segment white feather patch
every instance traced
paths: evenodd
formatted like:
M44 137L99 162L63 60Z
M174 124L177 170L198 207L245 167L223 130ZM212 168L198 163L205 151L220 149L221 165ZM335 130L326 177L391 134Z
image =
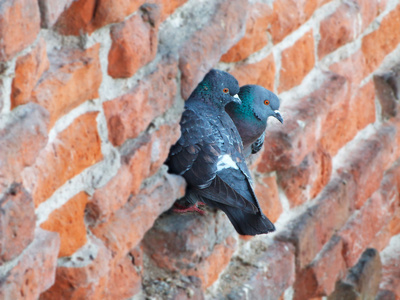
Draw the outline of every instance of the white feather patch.
M222 155L224 156L219 157L217 165L217 170L219 171L223 169L230 168L236 169L237 170L239 169L237 165L228 154Z

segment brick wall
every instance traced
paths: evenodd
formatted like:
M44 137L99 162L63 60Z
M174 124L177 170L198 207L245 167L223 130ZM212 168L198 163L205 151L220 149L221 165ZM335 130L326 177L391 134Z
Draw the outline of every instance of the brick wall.
M400 118L397 114L400 95L400 0L152 0L37 0L0 0L0 298L5 299L201 299L315 299L325 296L335 300L358 295L381 299L400 299L400 199ZM210 210L204 215L176 215L168 211L176 199L184 194L185 184L182 178L167 173L164 164L170 146L179 138L179 122L184 100L211 67L229 71L243 84L259 84L279 94L285 123L269 122L264 150L250 161L258 196L265 214L276 223L277 233L249 238L238 236L224 214Z

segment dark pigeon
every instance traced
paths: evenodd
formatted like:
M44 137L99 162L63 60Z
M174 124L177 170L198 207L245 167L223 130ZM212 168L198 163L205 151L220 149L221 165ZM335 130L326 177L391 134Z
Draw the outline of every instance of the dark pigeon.
M268 117L272 116L279 120L283 124L283 119L279 111L280 102L278 97L272 92L258 85L245 85L240 88L239 96L243 104L233 103L229 103L226 107L226 111L231 117L239 132L243 142L245 156L256 153L262 148L265 136L265 130L267 126L267 121Z
M275 230L274 226L262 212L252 187L252 181L243 154L243 148L240 136L232 120L225 111L225 104L232 102L240 103L240 99L236 95L239 91L239 86L237 80L225 71L211 70L197 87L186 102L184 111L180 122L181 130L181 136L177 143L171 147L169 156L166 162L171 173L182 175L188 183L185 200L196 206L196 202L202 202L212 207L218 208L225 212L238 233L244 235L256 235L270 232Z

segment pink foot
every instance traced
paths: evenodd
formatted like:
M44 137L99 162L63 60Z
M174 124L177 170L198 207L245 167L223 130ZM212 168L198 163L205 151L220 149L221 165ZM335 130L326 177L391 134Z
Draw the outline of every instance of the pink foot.
M179 207L181 208L173 208L172 210L177 213L178 213L196 212L202 215L206 214L205 213L204 211L200 209L195 205L194 205L190 207L183 208L183 206L179 205L174 205Z

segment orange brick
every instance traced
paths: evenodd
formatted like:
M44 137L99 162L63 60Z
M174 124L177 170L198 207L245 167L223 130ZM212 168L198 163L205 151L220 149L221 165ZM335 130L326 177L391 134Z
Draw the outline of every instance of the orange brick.
M79 35L88 31L88 27L91 21L95 11L96 5L97 0L78 0L73 2L60 16L54 26L58 32L64 35Z
M398 29L400 26L400 3L396 8L383 18L379 28L367 35L363 39L361 48L366 60L366 67L369 73L377 68L381 63L385 56L395 49L400 42L400 36L398 33Z
M236 65L234 69L229 72L239 81L240 86L248 84L255 84L260 85L270 90L274 90L275 74L275 63L273 54L270 54L265 58L258 62L253 64L240 64Z
M280 82L279 86L278 91L281 92L288 90L301 83L304 77L311 71L314 66L315 62L314 49L314 41L312 29L302 37L291 47L282 51L282 64L280 72Z
M47 56L46 47L46 42L42 37L38 42L35 48L29 53L23 56L18 58L16 62L15 73L14 79L12 83L11 102L14 103L23 103L27 101L31 96L32 91L40 78L44 72L48 70L49 66L49 61Z
M360 0L356 0L356 2L360 9L360 11L362 18L362 30L365 30L376 17L377 15L381 13L379 7L384 5L385 0L378 1Z
M127 138L135 138L144 130L145 130L154 118L162 114L173 105L175 95L177 90L177 86L175 78L177 73L177 63L173 61L163 61L153 73L146 77L135 87L128 93L115 99L108 101L103 104L109 132L109 139L113 145L118 146L122 144Z
M350 106L349 108L356 120L356 128L358 131L361 130L371 123L374 123L376 119L375 93L373 80L371 80L363 86L358 89L353 95L354 95L350 101Z
M84 213L86 204L88 200L88 195L84 192L80 192L60 208L52 212L49 217L41 226L45 230L57 232L59 233L61 242L60 247L59 257L68 256L72 255L77 250L85 244L87 240L86 235L86 227L84 221Z
M160 1L160 6L162 7L161 22L163 22L167 17L173 13L175 9L187 2L187 0L158 0L159 3Z
M124 78L131 77L137 70L153 60L157 52L158 40L157 34L160 17L160 8L155 5L150 6L145 6L149 9L143 11L143 13L133 16L125 22L112 26L111 33L112 44L108 56L108 74L115 78Z
M261 178L256 181L255 192L262 210L265 215L273 222L276 222L283 211L282 205L279 199L278 188L276 178L275 176L266 176Z
M321 38L318 45L318 53L319 59L323 58L326 55L354 39L360 31L360 28L358 28L358 23L354 21L358 18L359 8L351 2L347 3L342 3L333 14L332 14L320 22L320 32Z
M102 76L98 54L100 45L98 44L85 51L75 49L63 50L49 54L50 64L51 66L50 71L45 73L42 77L39 83L34 89L30 98L21 98L13 99L12 108L29 102L34 102L40 104L50 112L50 128L59 118L87 100L94 99L99 96L98 90L102 80Z
M38 2L33 0L11 0L2 3L0 7L0 62L6 61L12 58L19 52L32 43L33 43L40 29L40 15Z
M35 204L37 206L53 194L56 189L57 189L69 179L80 173L86 168L102 160L101 143L97 130L97 121L96 123L97 112L89 112L77 118L68 128L61 132L53 143L47 145L45 149L40 154L36 161L35 165L25 170L23 175L32 192Z
M254 3L249 9L248 16L246 24L246 32L244 37L233 47L225 54L221 57L221 61L226 62L236 62L242 60L246 58L253 53L256 52L268 44L267 29L273 20L273 12L271 6L267 4L259 3Z

